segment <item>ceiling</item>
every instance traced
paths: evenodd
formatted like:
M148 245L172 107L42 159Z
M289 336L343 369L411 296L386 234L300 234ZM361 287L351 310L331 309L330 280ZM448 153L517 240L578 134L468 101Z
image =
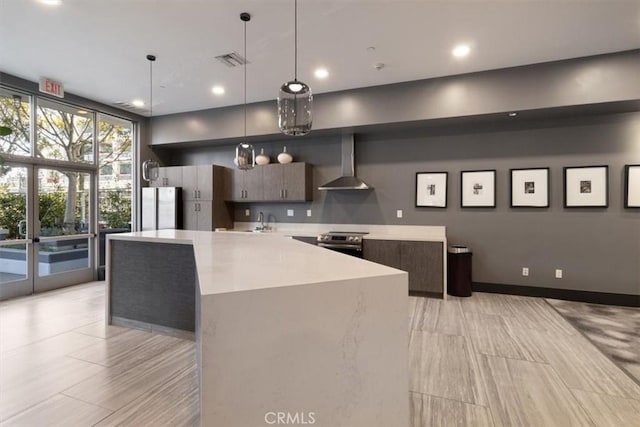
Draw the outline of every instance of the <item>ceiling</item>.
M294 49L293 0L63 0L60 6L47 6L36 0L0 0L0 71L33 81L46 77L63 82L66 91L108 104L129 103L135 98L149 101L149 64L145 57L149 52L157 56L153 71L153 116L157 115L243 104L243 67L229 68L216 60L215 56L235 51L243 54L243 24L238 15L245 11L253 15L247 26L247 102L275 100L281 84L294 77ZM640 0L412 0L298 0L298 78L309 84L315 94L348 89L486 70L640 48ZM452 48L459 43L467 43L472 51L466 58L458 59L451 55ZM313 73L317 67L325 67L331 74L324 80L317 79ZM225 86L225 94L217 97L210 90L215 85ZM128 110L149 115L147 106ZM386 64L380 71L373 66L378 63Z

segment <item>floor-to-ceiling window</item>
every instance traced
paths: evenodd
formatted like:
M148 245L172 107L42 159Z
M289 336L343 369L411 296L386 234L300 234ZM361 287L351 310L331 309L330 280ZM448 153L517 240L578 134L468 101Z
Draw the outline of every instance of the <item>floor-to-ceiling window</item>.
M97 266L104 264L104 246L99 243L106 233L131 230L134 180L132 174L133 152L133 122L61 102L6 88L0 88L0 126L4 127L0 142L0 298L6 298L91 280L95 277Z
M134 218L132 209L134 180L132 163L134 163L133 138L134 131L132 122L104 114L98 114L99 130L98 136L99 144L98 148L99 170L99 215L98 219L99 229L99 267L102 276L105 263L105 244L106 234L131 231Z

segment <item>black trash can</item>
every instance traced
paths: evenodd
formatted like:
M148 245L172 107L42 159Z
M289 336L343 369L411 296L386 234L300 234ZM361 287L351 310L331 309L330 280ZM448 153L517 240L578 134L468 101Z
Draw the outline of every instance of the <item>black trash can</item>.
M447 266L447 293L451 295L462 297L468 297L472 295L471 281L472 263L472 253L469 247L459 245L453 245L448 247Z

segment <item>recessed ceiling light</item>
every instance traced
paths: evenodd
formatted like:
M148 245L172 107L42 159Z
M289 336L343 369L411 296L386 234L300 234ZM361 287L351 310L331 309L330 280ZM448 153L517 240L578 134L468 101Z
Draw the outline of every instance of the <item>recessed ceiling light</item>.
M317 68L314 73L315 77L320 78L318 79L323 79L327 77L328 77L329 73L327 69L323 68Z
M455 57L460 58L466 57L470 52L470 48L468 45L460 44L462 45L457 45L452 51L452 53Z
M511 112L507 115L509 115L509 117L514 117L518 115L518 113L516 112Z
M49 6L58 6L62 4L62 0L38 0L40 3Z
M213 86L212 88L212 92L216 95L222 95L226 92L225 91L224 87L220 86Z
M132 101L132 105L139 108L143 107L145 105L144 101L143 101L139 99L136 99Z

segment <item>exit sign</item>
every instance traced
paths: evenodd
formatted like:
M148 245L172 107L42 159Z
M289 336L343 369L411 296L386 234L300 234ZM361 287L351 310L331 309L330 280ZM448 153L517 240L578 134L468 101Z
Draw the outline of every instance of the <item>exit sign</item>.
M62 83L46 78L41 78L39 84L39 91L59 98L64 98L64 87Z

